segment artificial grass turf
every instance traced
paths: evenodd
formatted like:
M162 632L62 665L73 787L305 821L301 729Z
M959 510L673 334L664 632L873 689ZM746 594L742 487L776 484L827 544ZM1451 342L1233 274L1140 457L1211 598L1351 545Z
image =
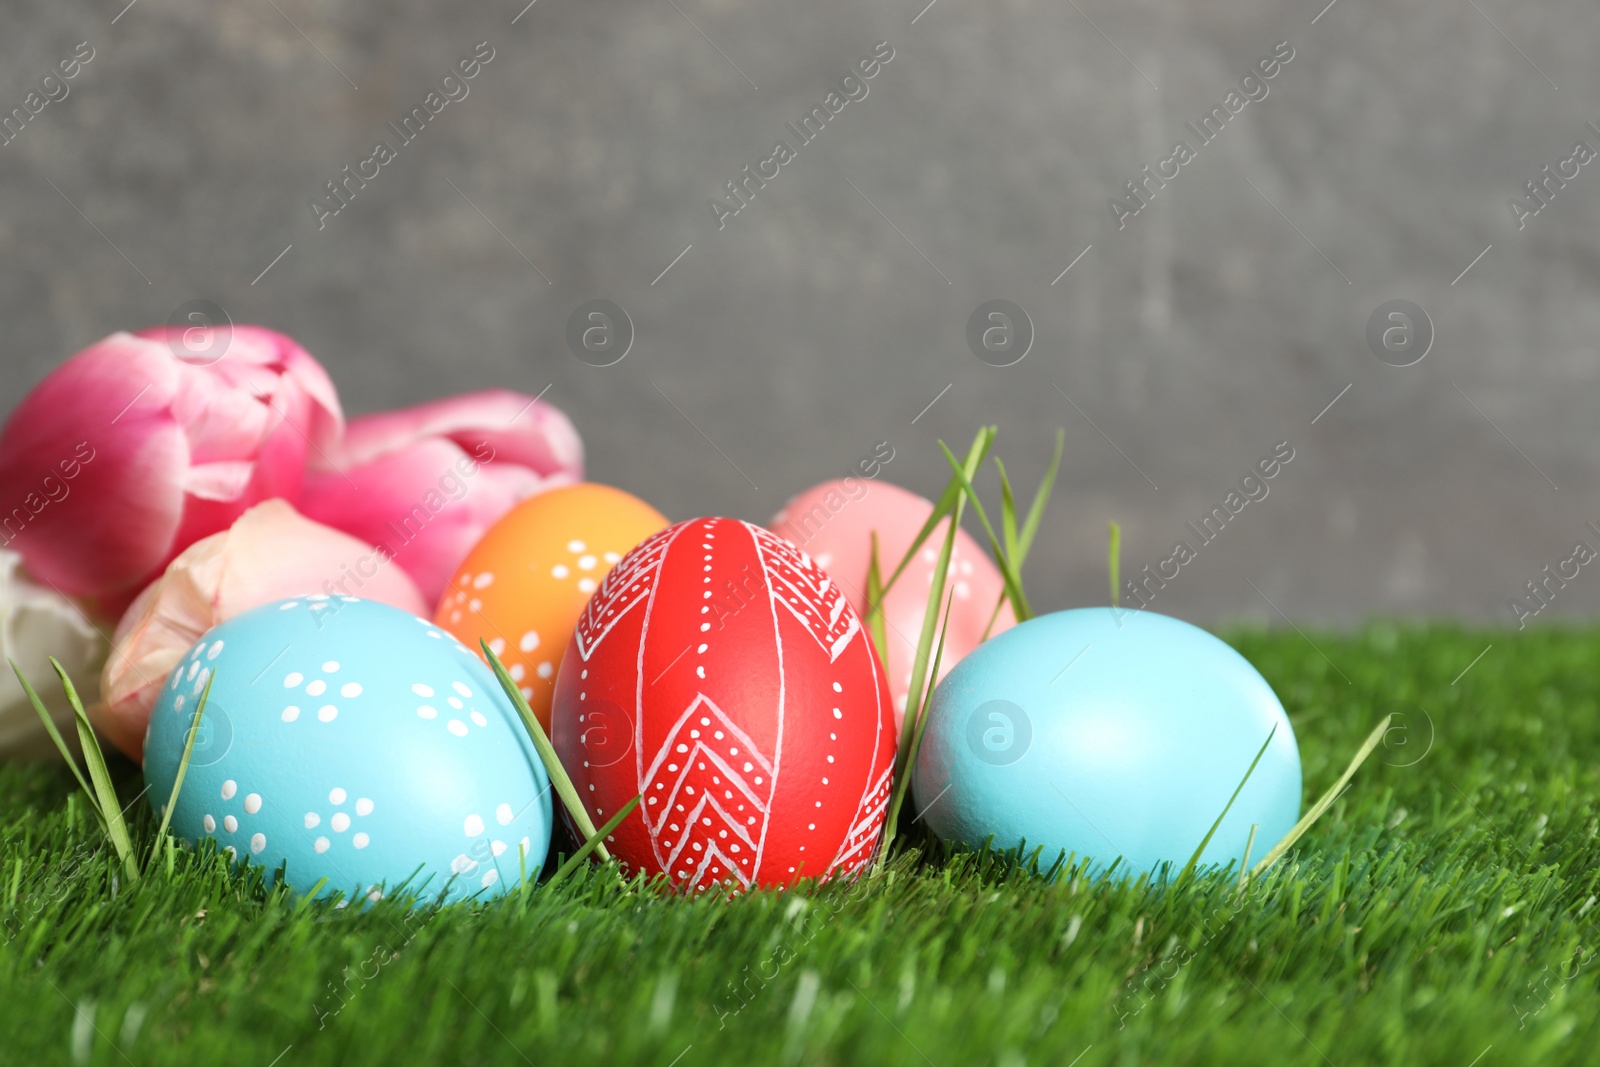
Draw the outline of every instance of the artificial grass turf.
M1332 780L1383 713L1404 713L1352 786L1283 863L1241 895L1235 872L1211 872L1184 886L1040 876L989 856L904 856L875 881L722 900L660 897L598 869L488 905L410 910L395 899L343 911L262 889L257 878L229 873L223 859L177 849L131 887L63 768L0 768L0 1062L124 1064L648 1064L1112 1064L1590 1064L1600 1061L1600 994L1593 959L1600 923L1596 794L1600 779L1600 630L1508 632L1375 626L1355 635L1227 633L1276 688L1298 732L1309 802ZM140 800L136 844L155 832ZM142 786L124 767L125 800Z

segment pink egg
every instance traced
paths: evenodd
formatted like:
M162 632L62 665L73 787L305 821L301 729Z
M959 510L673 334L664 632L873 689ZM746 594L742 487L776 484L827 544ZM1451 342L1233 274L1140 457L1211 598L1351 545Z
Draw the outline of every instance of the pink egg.
M768 525L801 548L840 585L857 613L865 612L865 592L873 532L877 532L880 569L886 581L933 509L931 501L885 481L854 479L828 481L794 496ZM995 564L964 529L957 533L946 584L946 594L954 597L942 663L941 676L981 642L1003 592L1003 581ZM914 657L939 552L948 528L948 519L931 534L888 595L884 604L891 694L898 724L903 717ZM1016 624L1010 603L1004 603L990 631L991 636Z

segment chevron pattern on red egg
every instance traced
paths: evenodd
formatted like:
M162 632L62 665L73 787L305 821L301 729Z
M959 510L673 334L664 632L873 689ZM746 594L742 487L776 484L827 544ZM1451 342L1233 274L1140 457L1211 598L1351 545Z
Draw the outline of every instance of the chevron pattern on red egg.
M638 794L644 799L608 840L608 847L631 872L663 873L681 889L791 885L802 877L847 875L870 861L883 828L897 743L888 686L872 642L842 590L797 547L766 529L732 518L699 518L674 525L642 542L612 569L584 610L560 668L553 705L553 742L596 826Z

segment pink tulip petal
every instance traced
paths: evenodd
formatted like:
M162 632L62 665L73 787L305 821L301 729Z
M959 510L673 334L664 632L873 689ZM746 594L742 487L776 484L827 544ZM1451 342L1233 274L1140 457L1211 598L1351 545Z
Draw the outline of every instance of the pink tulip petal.
M14 544L32 575L66 593L96 599L103 607L120 608L185 546L227 527L250 505L268 497L298 497L309 450L334 447L343 419L326 373L290 338L256 327L235 327L229 345L213 363L194 361L173 328L162 327L135 335L117 333L89 347L47 376L17 407L0 433L0 543Z
M302 594L348 595L380 601L418 615L427 613L427 603L403 568L384 560L377 547L303 517L282 501L268 501L250 510L233 528L224 547L223 578L213 604L219 616L227 619L261 603ZM282 566L263 567L260 561L275 557L283 559Z
M453 571L486 530L517 502L545 489L582 480L582 444L569 419L561 412L528 396L503 390L492 390L354 419L329 463L311 463L301 504L307 515L389 549L429 598L439 596Z
M98 728L123 751L140 760L148 717L167 675L198 638L213 626L259 605L302 594L349 595L382 602L422 616L427 604L406 573L369 544L305 518L283 500L269 500L246 511L229 530L199 540L174 560L163 576L141 593L119 624L102 678L102 702L92 709Z
M210 355L214 342L203 336L197 345L216 361L204 364L207 370L242 396L261 398L265 406L297 425L315 449L333 449L343 431L343 413L333 383L322 366L292 338L272 330L252 325L233 325L219 359ZM194 331L186 327L160 326L138 332L137 337L159 341L181 353L186 349L179 337Z
M308 446L314 453L325 454L335 449L345 430L345 420L335 387L324 367L303 348L284 335L258 327L236 327L236 337L242 334L247 341L259 334L271 338L280 351L279 357L282 374L281 394L273 398L272 405L288 416L293 417L302 430Z
M544 478L521 467L477 462L451 440L427 437L345 472L312 471L308 476L302 506L308 516L385 548L412 577L426 598L437 599L457 566L487 529L516 503L538 491L577 480L561 472Z
M183 496L179 473L187 466L188 450L181 431L166 412L175 380L169 353L120 333L90 348L45 378L15 411L0 434L0 537L22 554L31 574L68 595L95 596L124 589L162 564L182 514ZM92 521L96 509L116 518Z
M582 479L583 447L576 430L565 414L540 400L508 390L488 390L354 419L350 424L338 453L340 466L362 464L410 443L433 437L448 437L464 450L494 462L526 466L542 476L565 472L577 480ZM479 444L487 444L492 451L480 454Z
M254 465L247 461L221 461L191 465L182 475L182 486L187 493L205 500L224 501L234 501L243 496L250 486L254 473Z

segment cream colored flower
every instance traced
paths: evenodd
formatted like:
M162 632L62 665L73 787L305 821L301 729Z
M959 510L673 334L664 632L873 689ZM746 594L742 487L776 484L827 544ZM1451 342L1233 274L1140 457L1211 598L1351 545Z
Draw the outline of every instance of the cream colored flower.
M49 659L53 655L66 668L83 700L93 700L107 648L107 642L72 601L24 574L19 554L0 548L0 656L15 661L48 708L64 737L76 748L76 731L72 724L72 712ZM0 663L0 758L35 758L54 755L55 749L36 712L7 663Z

